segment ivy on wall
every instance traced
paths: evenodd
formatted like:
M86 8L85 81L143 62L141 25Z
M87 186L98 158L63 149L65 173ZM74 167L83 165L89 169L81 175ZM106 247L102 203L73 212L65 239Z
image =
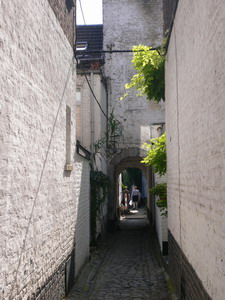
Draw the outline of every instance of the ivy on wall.
M165 133L160 136L160 137L152 139L151 139L150 143L144 143L143 148L145 148L148 152L147 156L141 161L143 163L148 166L150 166L154 167L154 171L160 175L160 176L165 175L167 166L166 161L167 156L166 155L166 133Z
M149 151L147 155L141 162L148 166L152 166L153 167L155 172L162 176L166 174L167 163L166 148L166 133L165 133L160 136L160 137L152 139L151 139L150 143L146 143L142 146ZM159 208L160 207L161 214L166 216L167 214L167 187L166 183L162 183L164 184L157 184L149 191L154 195L159 196L159 200L155 202Z
M97 218L101 218L102 207L105 201L110 183L109 177L107 175L100 171L95 170L91 170L90 175L91 195L91 243L93 246L96 242L96 230Z
M123 127L120 121L116 118L114 114L114 110L112 110L108 118L107 123L107 130L105 133L103 138L98 140L94 143L92 148L93 150L91 162L90 182L91 188L91 244L95 246L96 240L96 232L97 220L101 220L103 206L107 196L110 185L110 181L109 176L98 170L96 160L97 155L102 156L106 159L111 156L116 152L117 146L118 141L123 137Z
M127 91L120 99L124 99L129 93L128 89L134 88L138 91L137 96L141 96L146 95L148 100L152 100L158 102L161 100L165 100L165 52L164 47L154 50L148 46L141 45L137 46L133 46L133 56L132 63L134 68L137 72L131 79L131 81L124 86Z

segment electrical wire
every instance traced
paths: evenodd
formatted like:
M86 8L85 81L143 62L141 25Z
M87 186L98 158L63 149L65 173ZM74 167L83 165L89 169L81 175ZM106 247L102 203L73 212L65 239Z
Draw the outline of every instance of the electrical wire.
M92 94L99 107L103 114L106 118L108 120L109 120L107 114L106 114L101 106L101 105L96 96L91 86L87 76L84 69L82 69L83 75L84 75L89 87ZM78 65L78 61L77 58L75 58L77 62Z
M87 75L86 75L84 70L82 70L86 80L93 96L99 107L103 114L106 118L108 121L108 117L101 106L101 105L98 100L93 90L87 77Z
M80 7L82 16L84 23L85 26L86 24L83 11L82 4L81 5L81 0L79 0Z
M18 276L19 270L22 260L22 255L25 249L28 235L31 224L31 221L33 216L34 210L38 197L43 177L44 172L47 162L48 157L54 134L58 118L60 111L64 98L67 86L71 76L71 69L73 64L74 58L73 56L69 66L67 74L67 77L63 86L62 93L59 102L58 108L55 117L49 141L48 146L43 163L42 168L39 179L36 192L34 198L34 199L29 217L28 222L28 224L24 235L22 247L19 255L18 264L16 270L15 269L14 281L11 287L10 294L10 300L13 295L15 288L17 285Z
M86 51L76 50L75 48L75 55L77 54L79 55L84 54L82 55L91 54L96 54L111 53L109 54L116 53L131 53L138 52L151 51L155 51L153 50L159 51L162 47L158 46L160 47L149 48L151 49L146 50L140 49L142 50L129 50L131 49L127 50L90 50Z

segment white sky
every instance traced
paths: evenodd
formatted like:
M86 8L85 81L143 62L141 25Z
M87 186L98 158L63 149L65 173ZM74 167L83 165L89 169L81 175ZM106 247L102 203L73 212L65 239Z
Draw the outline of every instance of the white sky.
M81 3L86 24L86 25L95 24L101 24L103 23L102 16L102 0L78 0L76 1L77 9L77 24L80 25L84 25L84 23L80 7L80 1Z

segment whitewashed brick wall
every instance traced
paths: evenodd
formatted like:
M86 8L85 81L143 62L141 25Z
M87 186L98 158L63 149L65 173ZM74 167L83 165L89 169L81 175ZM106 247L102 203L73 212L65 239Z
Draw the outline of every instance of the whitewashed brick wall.
M81 88L81 111L82 109L81 118L81 126L82 130L81 139L81 143L86 149L91 150L91 145L101 139L105 137L107 122L107 120L105 116L107 112L106 104L107 104L106 96L106 92L102 79L100 71L91 71L86 73L86 79L84 75L78 73L77 84L77 88ZM103 159L103 161L98 161L98 166L101 170L102 167L106 172L106 164ZM87 81L87 79L96 97L95 100ZM98 101L101 107L105 114L103 114L97 102Z
M161 212L159 207L155 204L155 222L156 230L158 238L159 244L162 251L163 249L163 242L167 242L168 240L168 221L166 216L165 216L161 214L166 212L164 211ZM165 183L167 179L166 180L166 176L160 176L157 174L155 174L155 184L158 184ZM155 201L159 200L159 197L155 196Z
M79 183L79 188L77 189L77 193L78 204L76 213L77 213L75 228L75 265L76 277L89 256L89 252L90 230L90 211L89 207L90 195L90 172L89 161L85 160L77 155L75 166L76 179Z
M105 138L106 128L107 124L107 120L105 116L101 110L97 102L101 105L101 107L105 114L107 113L106 104L107 104L106 91L104 84L102 82L102 77L100 71L94 70L86 73L87 79L86 79L84 75L79 74L77 78L77 85L81 90L81 107L82 113L81 120L82 133L81 142L84 147L90 151L92 150L91 145L101 139ZM104 149L99 150L99 152L96 156L96 163L98 170L103 172L103 173L107 174L107 161L106 154ZM103 218L102 220L97 220L97 236L101 233L102 229L102 225L106 222L106 216L107 212L106 207L104 205L102 214ZM95 100L93 96L89 86L86 80L88 79L93 91L98 101ZM104 143L103 148L107 147ZM100 154L101 152L103 156Z
M74 169L71 173L64 173L64 167L66 160L66 105L70 106L72 115L71 132L71 159L73 165L75 148L75 85L76 75L72 49L55 15L46 0L35 1L9 1L2 0L1 4L0 17L1 30L0 37L0 72L1 76L0 105L0 154L0 215L1 239L0 248L0 299L8 300L10 296L14 299L21 298L26 299L50 277L70 253L76 237L77 265L78 269L89 253L89 226L83 227L77 223L77 219L89 223L88 170L87 163L77 159Z
M224 257L225 241L225 199L224 195L225 187L225 142L224 138L225 122L225 78L224 74L225 64L224 50L225 46L225 6L223 0L211 1L187 1L183 0L178 3L178 8L168 50L166 70L166 112L168 159L168 173L169 229L202 282L206 290L213 300L220 300L224 298L225 292L225 261Z
M151 138L151 133L150 124L164 122L164 103L159 104L147 101L145 97L136 97L136 90L131 90L129 96L122 101L119 99L125 92L124 85L129 82L134 73L131 61L133 56L132 53L115 53L106 55L105 63L104 67L106 76L109 77L109 103L111 108L115 108L114 112L117 118L122 122L124 129L123 133L124 137L119 146L121 148L139 147L145 142ZM112 50L131 50L134 45L145 44L153 47L161 45L162 39L163 24L162 5L162 0L157 0L153 1L131 0L120 1L116 0L111 1L103 0L104 33L103 48L107 50L112 46Z

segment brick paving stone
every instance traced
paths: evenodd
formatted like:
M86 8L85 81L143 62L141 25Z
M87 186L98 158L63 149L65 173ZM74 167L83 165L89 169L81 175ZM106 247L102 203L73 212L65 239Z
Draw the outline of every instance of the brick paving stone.
M124 300L128 299L137 300L169 300L164 271L156 257L156 241L146 218L144 219L128 219L121 221L121 230L104 240L99 249L93 253L91 260L87 264L82 272L69 296L64 300L102 300L106 299L109 300L120 299Z

